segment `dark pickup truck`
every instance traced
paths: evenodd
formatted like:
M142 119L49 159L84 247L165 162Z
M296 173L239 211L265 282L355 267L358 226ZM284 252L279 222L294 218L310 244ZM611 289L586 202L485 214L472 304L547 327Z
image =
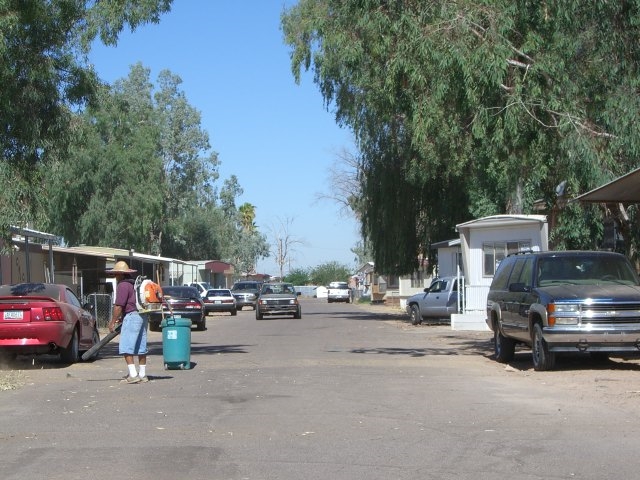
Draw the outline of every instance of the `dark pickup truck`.
M494 333L496 361L506 363L513 359L516 344L531 346L534 370L553 370L557 352L587 352L599 357L606 357L611 354L640 353L640 283L634 268L625 256L612 252L590 251L552 251L514 254L502 260L493 279L487 298L487 324Z
M300 303L298 297L302 294L296 291L294 286L289 283L275 282L277 283L267 283L263 284L256 305L256 319L261 320L267 315L277 315L282 316L287 315L291 315L296 319L302 319L302 312Z

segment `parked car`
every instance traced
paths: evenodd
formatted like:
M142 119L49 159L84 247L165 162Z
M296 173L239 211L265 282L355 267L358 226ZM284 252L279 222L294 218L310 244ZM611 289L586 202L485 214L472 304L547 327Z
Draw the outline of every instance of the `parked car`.
M194 287L186 286L165 286L163 289L163 299L162 310L149 312L149 329L152 331L161 331L160 325L163 318L171 315L191 320L194 326L201 331L206 329L206 314L205 305L199 293Z
M256 306L256 319L261 320L267 315L293 315L294 318L298 319L302 318L301 307L298 298L301 292L297 292L292 284L279 282L277 283L267 283L263 284Z
M259 295L262 284L261 282L253 281L240 281L235 283L231 290L236 300L237 309L242 310L246 306L250 306L254 311L256 308L256 302Z
M79 361L81 354L100 341L96 320L90 311L90 306L84 308L78 298L66 285L41 283L20 283L20 284L0 286L0 353L10 357L20 354L59 354L62 361L66 363L74 363Z
M205 307L206 314L218 312L228 312L233 316L237 315L237 311L236 300L229 289L209 289L203 300Z
M429 319L450 318L451 314L458 312L458 277L454 276L448 276L434 279L429 287L424 289L422 293L415 294L407 299L406 304L406 310L410 318L413 325L421 324L424 320Z
M553 370L557 352L586 352L598 357L605 357L611 354L638 353L640 349L640 283L633 266L625 256L613 252L591 251L550 251L514 254L503 259L497 269L489 290L487 300L487 324L494 333L495 360L505 363L513 359L516 344L531 346L534 370Z

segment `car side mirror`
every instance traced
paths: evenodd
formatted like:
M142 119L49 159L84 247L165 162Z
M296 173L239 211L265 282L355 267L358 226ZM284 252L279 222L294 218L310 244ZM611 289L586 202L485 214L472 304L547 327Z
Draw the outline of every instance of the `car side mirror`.
M517 282L509 284L509 291L512 292L528 292L530 289L522 282Z
M93 303L85 303L82 308L87 311L93 313L95 308Z

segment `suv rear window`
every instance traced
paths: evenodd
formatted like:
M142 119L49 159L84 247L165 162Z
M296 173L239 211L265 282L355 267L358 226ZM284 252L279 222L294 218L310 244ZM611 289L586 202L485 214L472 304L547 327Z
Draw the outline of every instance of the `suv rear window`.
M237 283L233 286L232 291L253 290L257 290L260 288L260 284L257 282L239 282L241 283Z

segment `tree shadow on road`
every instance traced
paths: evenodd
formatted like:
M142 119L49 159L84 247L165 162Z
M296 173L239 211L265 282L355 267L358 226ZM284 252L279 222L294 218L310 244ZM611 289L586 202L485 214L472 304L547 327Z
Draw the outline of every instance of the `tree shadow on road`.
M248 353L246 347L252 347L256 345L216 345L192 343L191 348L191 352L195 354L227 354L244 353Z
M303 312L303 316L310 317L316 316L325 318L328 317L347 318L357 320L382 321L397 320L401 320L403 316L402 312L390 311L389 312L379 311L381 312L347 308L343 310L333 310L329 312L317 312L309 313Z
M489 339L483 338L463 338L448 335L446 336L441 336L431 339L427 339L425 347L417 348L382 347L366 348L356 348L351 350L352 353L363 354L405 355L412 357L419 357L433 355L441 356L462 355L477 355L488 357L492 352L492 346ZM443 340L447 341L443 345Z

